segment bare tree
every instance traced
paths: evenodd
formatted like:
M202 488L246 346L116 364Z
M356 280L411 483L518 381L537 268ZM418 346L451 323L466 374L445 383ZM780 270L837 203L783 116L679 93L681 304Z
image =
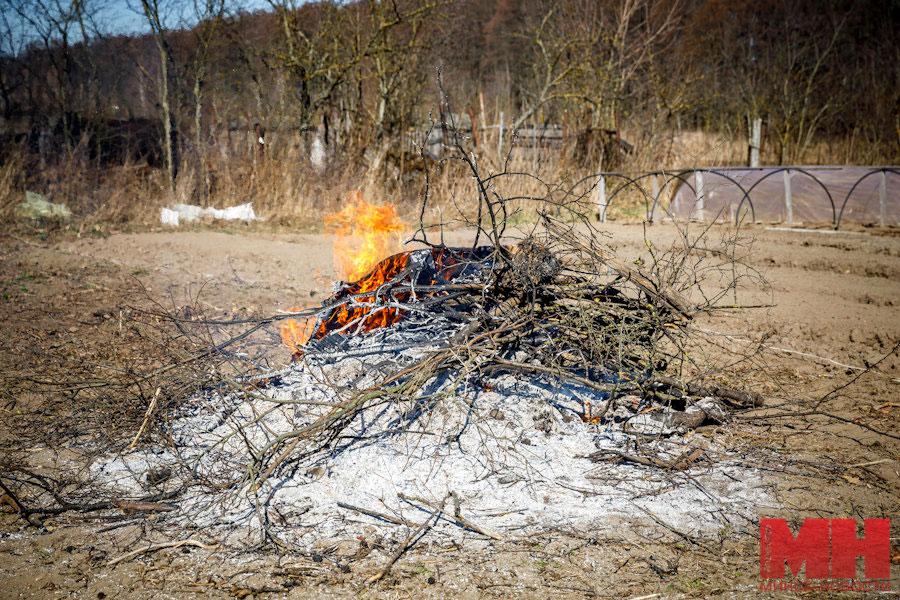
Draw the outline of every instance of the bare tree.
M779 150L779 162L783 164L799 161L809 146L824 116L835 107L835 99L831 98L827 88L824 70L825 64L834 50L845 21L841 21L831 27L823 27L824 31L831 29L830 35L808 37L795 31L785 31L784 44L777 50L779 68L770 68L770 73L782 73L780 85L772 85L768 88L775 94L772 104L772 113Z
M558 5L553 5L541 16L539 25L519 36L532 48L532 54L527 60L527 79L519 84L523 107L513 126L517 130L546 105L556 100L568 98L575 83L574 79L579 70L579 66L574 58L580 46L585 45L585 40L571 31L566 31L564 19L560 18L563 11Z
M779 163L784 164L801 160L825 120L847 102L840 81L840 76L847 77L837 52L851 12L844 12L834 3L818 4L796 1L772 3L764 12L751 2L710 2L695 13L688 39L688 58L705 69L706 88L727 88L737 91L723 104L701 103L711 118L731 118L736 113L750 119L762 118L768 121L770 136Z
M194 107L194 142L196 151L200 153L203 146L202 123L202 111L209 59L210 49L225 15L225 0L194 0L193 5L194 17L199 21L195 30L196 42L190 66L193 81L192 92Z
M360 61L359 48L351 40L347 40L339 33L347 14L334 4L326 2L317 5L315 28L300 18L304 9L297 0L270 0L279 19L286 47L286 53L279 57L281 63L291 74L298 89L300 104L300 121L305 126L309 126L316 111L327 102L347 74Z
M366 52L372 63L377 91L377 101L373 119L376 130L381 131L392 125L391 121L403 111L402 104L411 105L409 95L423 84L414 80L414 65L421 60L427 46L427 41L423 39L423 30L437 5L433 2L389 3L372 0L367 2L372 34Z
M172 7L163 1L157 0L141 0L140 8L150 28L158 50L159 71L158 82L158 96L159 110L163 127L162 144L164 151L169 186L174 188L178 170L175 138L176 132L172 108L170 101L170 67L173 63L172 53L168 42L166 38L168 30L166 22L172 11Z
M17 106L15 96L17 92L25 83L25 67L20 55L23 49L22 36L17 34L16 27L10 19L11 14L4 10L0 10L0 99L3 103L2 113L5 120L11 119Z
M73 142L71 121L73 114L75 89L78 76L79 61L74 45L81 42L84 47L97 30L93 25L93 14L97 9L89 2L82 0L72 0L68 2L45 0L0 0L0 10L7 33L14 34L8 15L15 15L19 21L20 30L18 34L39 44L44 59L48 61L53 80L53 86L45 91L51 95L61 120L61 129L67 150L71 149ZM33 83L45 80L45 73L38 72L33 61L24 63L31 72ZM15 43L10 39L9 44ZM10 46L11 51L16 51Z

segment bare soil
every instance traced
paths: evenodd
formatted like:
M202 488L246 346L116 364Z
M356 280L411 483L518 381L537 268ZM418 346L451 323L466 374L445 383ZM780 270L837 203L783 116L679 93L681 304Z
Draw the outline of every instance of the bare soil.
M521 539L461 548L427 537L399 560L385 580L367 587L363 581L383 565L396 547L366 548L364 522L357 540L336 540L330 552L299 556L264 548L255 553L236 553L224 547L163 549L110 565L111 560L147 544L183 538L154 515L124 513L121 509L63 512L35 525L19 517L9 504L0 504L0 598L308 598L357 596L379 598L582 597L683 596L759 597L758 532L722 532L717 539L705 539L649 521L626 527L551 531ZM333 271L331 237L323 235L237 230L227 231L151 232L47 240L8 233L0 237L0 451L60 479L81 477L91 449L134 436L153 390L136 389L84 397L66 390L44 394L49 379L71 381L106 368L161 356L150 351L154 339L130 321L138 308L159 307L175 311L198 301L217 316L259 315L321 301L329 292ZM753 339L766 335L762 369L738 375L767 398L767 408L743 416L728 426L700 432L736 446L754 443L783 458L785 470L772 476L780 503L760 508L760 517L894 517L893 537L900 531L900 355L900 238L888 232L860 231L839 233L775 231L758 226L747 231L755 241L748 261L770 281L772 291L758 294L774 306L719 312L699 318L696 327ZM621 255L634 260L646 252L641 225L611 224L604 226ZM811 415L772 420L777 408L820 398L839 387L819 407L834 418ZM676 239L671 226L655 225L648 234L661 242ZM272 365L289 360L272 329ZM900 566L894 566L892 588L900 590ZM744 345L742 340L723 338L723 344ZM23 491L19 500L26 505L32 498ZM470 239L459 232L448 241Z

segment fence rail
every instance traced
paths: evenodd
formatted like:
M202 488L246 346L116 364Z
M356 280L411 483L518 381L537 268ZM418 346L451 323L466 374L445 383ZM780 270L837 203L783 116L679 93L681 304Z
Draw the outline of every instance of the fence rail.
M620 194L638 191L644 199L647 219L652 222L663 212L663 218L707 220L729 219L737 223L749 216L754 221L778 221L792 225L799 222L828 223L838 230L843 222L875 223L881 226L900 224L900 166L784 166L780 167L738 167L685 169L673 171L620 172L601 172L582 178L576 185L592 185L601 220L605 220L607 209Z

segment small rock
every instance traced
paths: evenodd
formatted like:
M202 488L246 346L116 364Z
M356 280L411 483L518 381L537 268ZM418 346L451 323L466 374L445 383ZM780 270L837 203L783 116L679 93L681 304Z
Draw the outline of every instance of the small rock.
M857 328L852 328L849 335L849 342L862 342L862 332Z
M691 430L695 429L701 425L707 416L702 409L695 405L687 407L686 411L674 411L668 415L666 423L678 427L683 427L684 429Z
M709 418L720 423L724 423L727 419L728 414L724 405L717 399L710 397L706 397L697 401L695 405L697 407Z
M502 421L505 417L504 413L500 410L495 408L496 409L491 409L488 415L491 419Z

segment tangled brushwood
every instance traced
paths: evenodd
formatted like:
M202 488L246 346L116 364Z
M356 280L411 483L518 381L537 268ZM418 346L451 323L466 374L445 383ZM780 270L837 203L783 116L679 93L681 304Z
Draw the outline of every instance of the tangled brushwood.
M617 259L589 223L565 222L544 214L539 226L518 243L458 248L437 245L392 256L379 264L368 276L354 283L337 283L335 294L319 308L292 315L316 319L310 340L294 354L294 361L310 367L350 354L362 344L382 355L422 341L409 331L428 331L427 347L415 361L397 359L376 365L377 379L361 389L353 385L339 387L339 401L302 429L277 436L256 453L252 476L266 478L283 463L303 459L325 450L369 409L387 402L422 411L424 397L432 407L473 387L491 390L490 379L506 373L537 375L590 389L603 404L584 403L571 411L584 422L604 423L622 398L645 409L665 409L674 414L669 423L699 425L711 416L690 406L702 398L715 398L712 420L722 420L721 407L746 408L760 404L759 395L701 382L686 383L669 365L689 365L687 336L695 307L675 288ZM379 337L367 343L358 341L377 333ZM277 378L265 377L268 383L277 383Z

